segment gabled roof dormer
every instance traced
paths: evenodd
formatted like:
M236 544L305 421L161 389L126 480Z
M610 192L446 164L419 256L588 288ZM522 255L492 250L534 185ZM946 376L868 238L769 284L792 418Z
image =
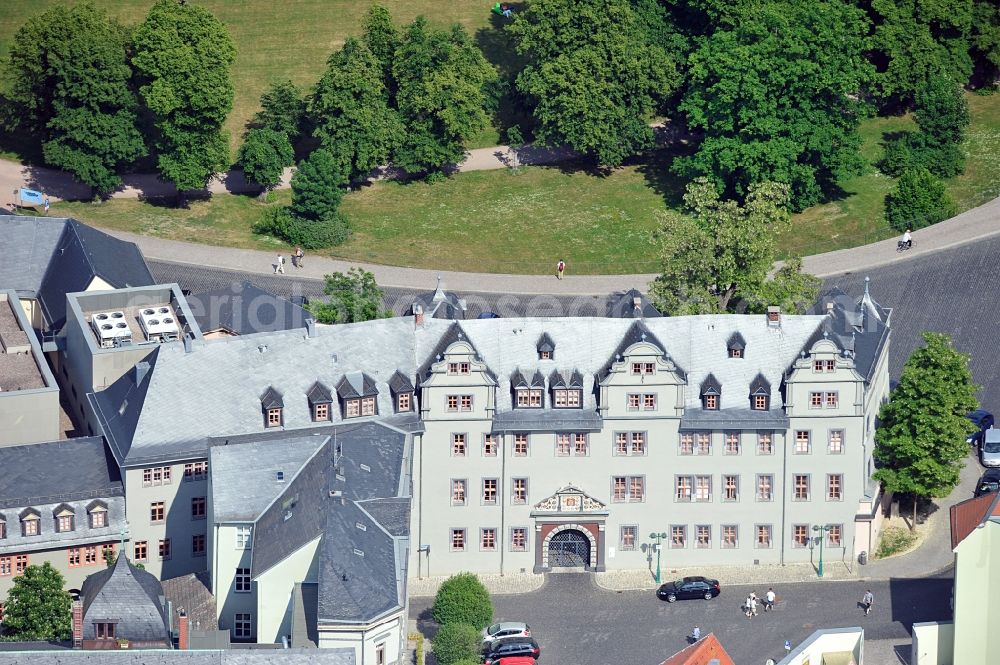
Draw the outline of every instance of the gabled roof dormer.
M343 418L378 415L377 398L378 392L375 380L367 374L359 371L347 373L338 383L337 392L342 402Z
M579 371L574 369L572 372L568 373L561 371L555 370L550 374L549 381L550 388L554 389L559 388L573 388L582 389L583 385L583 376Z
M284 407L282 395L273 386L269 386L260 398L265 427L280 427L284 425L283 411Z
M583 376L579 371L575 370L568 374L557 370L552 372L549 378L549 386L552 393L551 402L553 408L583 408Z
M475 346L457 322L452 324L439 340L431 354L417 371L417 379L421 385L425 383L433 373L444 373L460 375L467 375L474 371L483 373L495 383L497 379L496 375L487 367L482 364L481 356Z
M746 342L742 335L737 331L732 334L727 342L727 353L729 358L743 358L745 354Z
M765 411L770 409L771 387L769 383L762 373L758 373L750 385L750 407L752 410Z
M544 404L544 397L545 379L538 369L529 379L520 369L516 369L511 376L511 388L513 392L513 401L515 408L542 408Z
M552 360L555 358L554 354L555 346L554 342L548 334L549 333L542 333L536 345L539 360Z
M307 400L312 421L317 422L324 422L332 420L331 408L333 401L331 392L327 386L317 380L306 393Z
M711 372L704 380L700 387L700 393L703 409L708 410L717 410L720 408L721 396L721 385Z
M390 377L389 384L388 382L396 413L410 412L415 410L414 399L414 386L408 377L398 370Z
M642 320L636 320L628 329L615 351L601 372L602 380L610 374L612 369L616 364L624 362L627 356L631 356L630 361L631 365L624 370L634 373L649 374L655 372L657 361L665 362L669 370L674 372L681 381L686 380L683 370L674 364L665 347ZM635 363L639 363L639 368L635 367Z

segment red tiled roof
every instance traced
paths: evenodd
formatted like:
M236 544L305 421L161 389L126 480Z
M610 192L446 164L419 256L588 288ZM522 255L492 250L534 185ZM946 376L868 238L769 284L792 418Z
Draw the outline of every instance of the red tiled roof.
M950 508L951 536L952 550L961 542L976 528L992 516L1000 517L1000 492L993 492L958 503Z
M707 665L716 658L719 665L735 665L733 660L729 656L713 633L709 633L706 637L678 652L665 660L661 665Z

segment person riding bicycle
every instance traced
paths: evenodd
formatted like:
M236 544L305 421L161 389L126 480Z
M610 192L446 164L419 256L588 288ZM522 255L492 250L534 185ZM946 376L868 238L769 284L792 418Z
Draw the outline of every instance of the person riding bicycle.
M907 249L911 248L913 243L910 229L907 228L898 244L898 247Z

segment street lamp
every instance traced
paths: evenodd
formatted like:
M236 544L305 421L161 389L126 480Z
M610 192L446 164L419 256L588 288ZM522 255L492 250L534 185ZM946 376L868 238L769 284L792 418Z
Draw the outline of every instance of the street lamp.
M664 531L659 533L655 532L650 534L650 539L656 540L655 547L657 557L656 580L657 585L661 583L661 570L660 566L661 562L660 555L661 557L661 544L662 540L667 538L667 535Z
M823 577L823 542L825 539L825 534L831 530L832 526L828 524L826 525L813 525L812 530L819 533L818 539L820 548L819 551L818 577Z

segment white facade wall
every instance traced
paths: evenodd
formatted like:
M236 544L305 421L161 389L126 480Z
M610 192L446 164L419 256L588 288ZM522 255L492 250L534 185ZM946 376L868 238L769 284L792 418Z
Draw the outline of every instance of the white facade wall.
M256 633L256 641L260 643L279 643L283 636L291 637L292 605L292 593L296 583L317 583L318 558L317 551L321 537L317 537L266 572L260 575L254 575L256 587L257 608L254 618Z
M367 626L338 627L321 625L318 632L319 648L353 648L355 652L355 662L359 665L374 665L378 664L377 652L381 650L384 655L384 661L386 665L403 662L403 650L406 644L406 617L404 612L396 612L379 621Z
M220 629L233 631L235 614L244 613L257 614L257 583L251 582L249 592L236 591L236 577L238 568L251 569L251 547L238 547L237 534L238 527L252 527L252 523L224 523L212 525L209 536L209 552L212 574L212 591L216 599L216 613ZM254 616L252 636L256 637L256 616Z

